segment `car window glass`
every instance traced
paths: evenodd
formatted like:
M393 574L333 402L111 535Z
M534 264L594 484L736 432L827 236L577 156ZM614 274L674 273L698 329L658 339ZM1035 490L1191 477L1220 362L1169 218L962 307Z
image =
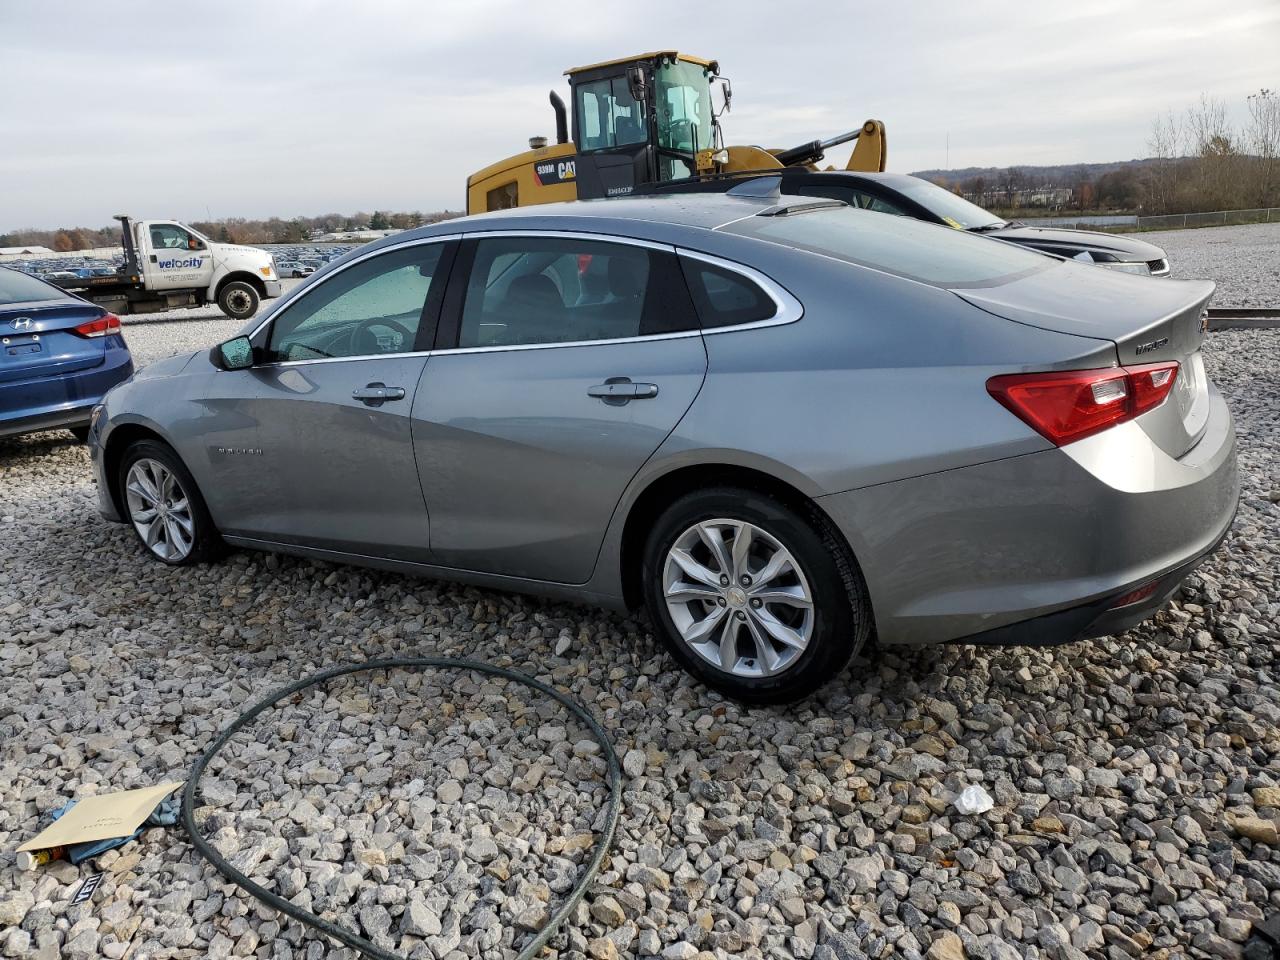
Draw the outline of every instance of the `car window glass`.
M291 303L272 324L268 353L273 361L282 361L402 353L414 350L423 311L443 249L441 242L409 247L378 255L338 272Z
M889 201L863 190L850 187L827 184L812 185L791 181L783 192L790 194L825 198L839 200L857 208L898 215L905 215L902 209Z
M777 310L775 302L756 283L736 272L688 257L682 257L681 262L700 321L704 328L722 327L762 321L772 318Z
M61 290L35 278L11 269L0 268L0 304L11 304L63 299L70 300L69 296Z
M149 228L151 244L154 249L167 250L185 250L202 248L203 244L189 232L174 224L152 224Z
M639 336L650 286L650 254L644 247L567 238L516 237L479 240L463 306L459 347L507 346L623 338Z
M978 236L905 217L892 217L846 208L833 208L787 217L748 217L721 228L725 231L817 253L943 287L951 288L999 285L1024 275L1055 267L1057 261L1011 244L993 242Z

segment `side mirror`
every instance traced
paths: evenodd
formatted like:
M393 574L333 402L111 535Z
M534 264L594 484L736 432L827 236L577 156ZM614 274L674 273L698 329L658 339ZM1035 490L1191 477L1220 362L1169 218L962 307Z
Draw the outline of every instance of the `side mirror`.
M629 92L633 100L643 104L648 100L648 90L646 78L643 68L636 66L628 69L627 77Z
M218 369L228 371L246 369L254 365L254 349L248 336L240 336L215 346L210 352L210 361Z
M731 110L732 94L731 80L727 77L719 77L718 79L721 85L722 101L722 105L720 110L713 114L718 117Z

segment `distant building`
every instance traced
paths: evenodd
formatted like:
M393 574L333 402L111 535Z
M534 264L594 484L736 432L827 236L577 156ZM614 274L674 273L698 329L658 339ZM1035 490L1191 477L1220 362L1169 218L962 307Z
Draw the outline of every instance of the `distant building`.
M53 254L54 251L44 246L36 245L31 245L27 246L0 247L0 257L44 256Z
M397 234L404 231L396 229L377 230L367 229L356 231L344 231L328 233L312 237L312 242L366 242Z
M1021 207L1058 208L1069 205L1072 199L1072 190L1067 187L1047 187L1021 188L1012 190L994 189L987 189L981 192L969 191L962 192L963 197L983 207Z

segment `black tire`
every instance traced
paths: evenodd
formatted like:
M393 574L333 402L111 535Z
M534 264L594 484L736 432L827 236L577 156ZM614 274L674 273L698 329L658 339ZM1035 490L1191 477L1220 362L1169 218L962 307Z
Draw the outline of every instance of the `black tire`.
M230 318L238 320L246 320L254 316L259 307L260 299L258 292L252 284L244 281L231 281L223 286L218 293L217 301L219 309Z
M117 481L124 518L149 556L170 566L185 566L215 561L225 553L225 545L218 533L194 479L174 450L164 443L153 440L139 440L129 445L120 461L117 474ZM127 487L129 473L134 464L145 459L155 461L168 468L189 504L188 514L192 523L191 548L185 555L178 557L165 557L149 545L133 519Z
M74 436L79 443L83 444L87 443L89 434L89 426L68 427L69 432Z
M766 704L787 703L806 697L840 673L872 633L872 614L864 580L842 535L815 505L801 511L762 491L724 486L689 493L672 503L653 525L644 550L641 573L646 607L659 635L677 661L690 673L733 699L747 703ZM793 663L772 676L746 677L728 672L696 652L681 636L663 597L663 576L667 555L681 535L700 522L717 518L745 521L766 532L786 548L803 570L813 601L813 625L808 644Z

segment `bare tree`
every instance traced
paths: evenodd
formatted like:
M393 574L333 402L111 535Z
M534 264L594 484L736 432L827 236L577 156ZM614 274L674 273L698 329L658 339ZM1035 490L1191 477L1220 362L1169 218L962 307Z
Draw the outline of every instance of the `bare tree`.
M1177 201L1181 169L1181 159L1184 154L1182 125L1171 111L1155 119L1148 145L1151 156L1154 160L1147 177L1147 204L1154 213L1167 213L1172 211Z
M1196 205L1202 210L1228 209L1239 205L1240 184L1239 155L1235 134L1228 123L1225 104L1219 99L1202 94L1198 104L1188 109L1186 121L1188 134L1196 158L1194 169Z
M1280 92L1265 88L1247 97L1250 121L1243 138L1246 149L1251 156L1252 175L1249 179L1253 197L1252 202L1261 207L1280 204Z

